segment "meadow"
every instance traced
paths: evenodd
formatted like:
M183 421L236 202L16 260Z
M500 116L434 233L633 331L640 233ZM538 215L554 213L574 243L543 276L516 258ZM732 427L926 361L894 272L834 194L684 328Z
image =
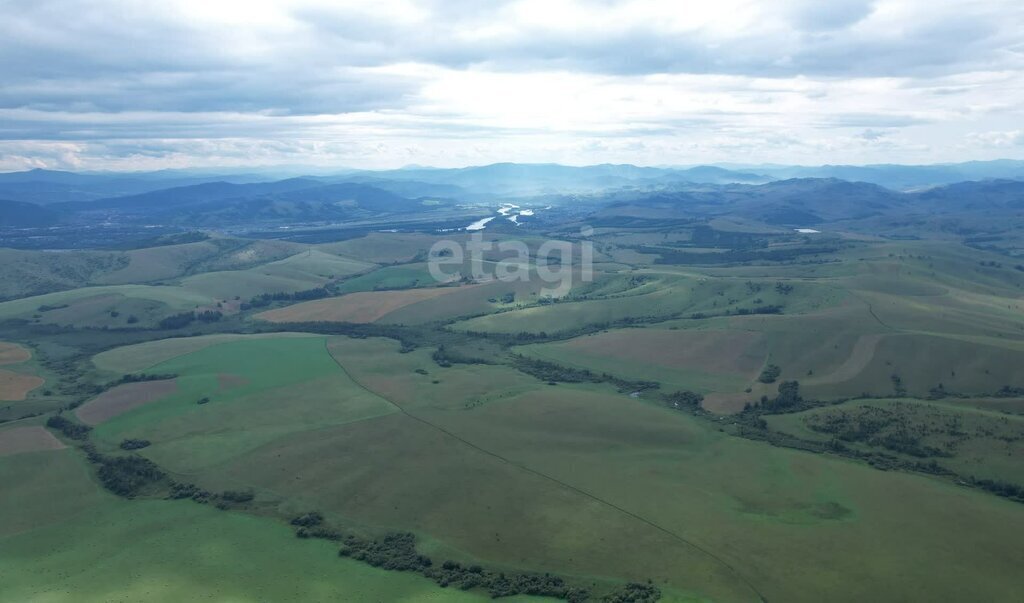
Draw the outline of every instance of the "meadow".
M297 537L289 521L316 511L330 530L375 542L407 532L438 572L446 561L510 576L551 574L600 601L631 583L651 586L663 601L1013 600L1021 590L1023 514L1015 497L997 494L976 480L1021 484L1021 415L1024 411L1024 327L1019 298L1024 279L1013 267L992 267L990 252L925 242L844 241L836 250L790 261L672 264L673 253L729 253L687 246L690 233L610 230L596 233L600 261L596 277L555 300L542 297L539 282L436 283L422 262L434 236L383 232L320 246L221 239L122 253L129 259L82 286L0 303L2 369L47 379L9 407L0 426L0 479L13 495L0 501L0 599L53 601L138 599L471 601L489 597L486 587L459 588L422 571L392 571L338 554L339 540ZM109 492L110 459L146 459L162 473L125 497ZM773 408L782 383L796 381L801 397L792 408ZM207 493L175 500L173 484ZM923 470L933 460L947 472ZM184 313L181 325L163 319Z
M426 551L462 562L554 572L598 585L605 581L653 579L670 598L704 597L716 600L758 600L751 584L768 600L803 600L806 592L844 592L853 600L876 597L906 584L935 597L983 574L989 596L999 599L1016 586L1008 568L1018 562L1013 545L971 559L940 546L941 541L988 542L1020 520L1015 504L927 477L881 472L849 461L776 448L731 437L673 410L599 386L546 385L507 367L459 365L438 369L426 349L403 354L391 339L259 338L220 343L171 358L146 369L155 374L176 373L180 391L97 424L92 439L110 449L127 437L153 442L140 453L175 475L209 488L249 489L283 516L308 508L367 531L410 530L419 535ZM871 551L873 562L899 577L898 582L862 581L845 570ZM949 516L946 530L938 534L928 527L938 509ZM958 567L936 581L921 563ZM817 560L813 579L799 569L810 554ZM225 389L221 374L241 378ZM884 495L894 488L905 494L898 501Z
M481 595L439 589L427 579L371 567L354 560L339 559L330 543L296 539L285 525L271 519L243 514L222 512L208 506L161 500L127 501L104 491L91 477L88 465L74 452L68 449L0 455L0 475L14 496L3 496L0 546L0 599L14 601L175 601L211 598L216 600L255 601L365 600L462 602L485 600Z

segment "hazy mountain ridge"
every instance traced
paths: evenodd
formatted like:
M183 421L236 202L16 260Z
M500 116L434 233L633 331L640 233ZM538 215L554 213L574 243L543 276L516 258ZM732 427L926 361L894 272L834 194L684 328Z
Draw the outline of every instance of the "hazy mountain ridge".
M917 192L898 192L871 183L846 181L834 178L798 178L757 185L706 186L693 190L609 194L599 215L606 217L615 215L657 217L659 210L665 218L700 217L729 214L776 225L806 226L823 223L864 219L876 216L904 217L915 215L947 214L986 209L993 211L1010 211L1024 207L1024 181L998 180L962 182Z
M454 209L462 202L486 207L503 200L558 206L582 215L591 213L603 219L619 216L648 219L702 218L730 214L768 225L798 227L881 218L891 221L910 216L947 215L984 210L999 215L1024 208L1024 181L1008 179L965 181L905 193L873 183L835 178L793 178L760 182L695 182L688 179L757 180L766 178L760 174L707 166L683 169L653 168L624 165L572 166L506 163L449 170L420 168L328 176L309 176L259 182L210 181L97 199L84 199L41 205L17 196L2 205L2 225L7 228L29 228L65 224L85 226L104 223L163 225L178 228L235 228L261 224L314 223L338 224L366 219L379 221L405 214L421 222L458 219L467 211ZM50 178L53 185L80 186L84 183L111 182L120 187L128 179L115 176L37 170L0 175L0 189ZM184 174L139 177L149 183L178 183ZM974 165L972 169L1014 169L1019 162Z
M44 205L54 203L77 202L143 194L148 192L220 181L239 183L252 181L253 175L234 175L226 172L214 175L167 174L162 172L110 174L94 174L35 169L30 171L0 173L0 198L8 198Z
M43 227L53 225L59 221L59 214L47 208L27 202L6 200L0 199L0 227L13 228Z
M974 161L951 164L913 165L882 164L864 165L784 166L751 166L743 169L756 171L778 179L803 178L838 178L843 180L868 182L894 189L907 190L946 185L964 181L999 179L1024 180L1024 161L1003 159L988 161Z

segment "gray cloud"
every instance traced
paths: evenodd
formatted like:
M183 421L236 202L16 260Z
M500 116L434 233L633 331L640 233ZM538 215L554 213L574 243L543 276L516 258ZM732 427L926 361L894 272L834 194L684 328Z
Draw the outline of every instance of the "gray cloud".
M574 9L571 1L382 0L372 3L338 3L322 0L282 2L269 12L259 3L144 3L125 0L6 0L0 28L0 139L7 166L36 162L29 149L67 166L74 156L115 163L121 157L179 159L203 153L231 158L260 154L332 153L339 158L423 149L451 157L473 152L432 146L450 138L496 154L562 148L567 152L702 152L712 149L831 149L881 140L895 130L931 130L906 148L925 149L940 136L967 136L970 131L1014 131L1023 106L1010 81L1024 73L1024 7L1009 0L947 4L917 0L782 0L772 3L706 4L605 0ZM491 110L486 89L494 80L555 72L589 82L578 89L554 90L542 84L531 90L508 90L523 101ZM565 125L545 123L543 107L530 111L519 106L550 98L551 113L567 115ZM810 142L772 132L773 128L808 128L824 138ZM970 126L949 123L959 112L985 122ZM990 73L1008 74L1001 80L986 79Z
M858 0L778 3L779 26L735 35L666 31L659 23L640 21L617 27L543 28L506 22L511 3L423 2L426 20L402 19L400 13L355 11L326 4L287 11L290 28L243 31L195 23L170 4L105 2L98 0L12 0L0 25L1 76L0 106L112 111L139 109L198 111L231 110L270 110L289 113L341 112L398 107L418 83L389 81L350 70L403 62L427 63L462 69L475 64L506 71L565 70L615 74L690 73L783 77L798 75L859 76L941 75L972 69L1021 68L1023 58L1005 48L1022 42L1024 33L1007 25L1007 12L1022 17L1022 10L1007 2L997 11L960 9L946 16L922 14L890 31L894 24L869 24L875 3ZM495 24L509 26L503 34L468 39L465 32ZM604 2L609 9L622 3Z

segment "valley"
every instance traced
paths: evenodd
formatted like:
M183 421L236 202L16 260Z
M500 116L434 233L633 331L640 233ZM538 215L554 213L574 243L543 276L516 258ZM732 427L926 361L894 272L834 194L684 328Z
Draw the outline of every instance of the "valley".
M360 197L345 189L297 188L366 222L365 230L336 238L241 236L231 202L216 198L230 227L165 223L179 231L144 242L131 236L97 247L80 238L66 250L4 249L0 318L0 469L6 493L0 523L0 599L57 601L141 596L168 600L212 593L219 599L471 601L489 598L630 601L781 601L929 599L1011 600L1021 591L1019 534L1024 532L1024 276L1009 224L1020 218L1016 200L977 213L968 195L942 208L922 205L942 192L908 193L834 180L772 181L767 183L698 185L713 192L650 190L590 192L570 203L561 193L497 202L460 200L425 206L403 197ZM475 279L469 258L444 282L430 276L438 240L469 246L477 238L492 244L480 263L490 271L507 259L499 243L519 242L529 253L525 280ZM115 201L73 203L150 220L145 198L187 200L184 217L198 198L157 190ZM592 258L541 254L548 240L592 246ZM568 292L549 297L539 276L556 268L573 277ZM975 216L971 232L957 233L933 225L962 211ZM285 192L258 193L280 208L297 184L235 184ZM476 203L487 228L469 230L468 202ZM239 205L266 230L258 202Z

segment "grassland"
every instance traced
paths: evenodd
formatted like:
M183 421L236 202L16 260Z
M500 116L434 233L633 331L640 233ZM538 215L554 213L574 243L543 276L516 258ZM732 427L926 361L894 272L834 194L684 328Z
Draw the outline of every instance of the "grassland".
M714 391L739 391L755 380L761 370L767 355L767 341L759 333L739 330L732 331L707 329L671 330L650 327L644 328L617 329L561 342L523 346L518 349L528 356L603 373L607 372L632 378L658 381L664 388L687 389L703 393Z
M214 238L205 241L118 252L74 252L61 255L64 266L51 254L40 252L12 252L11 263L5 268L11 279L21 283L39 282L25 290L12 290L11 299L0 304L0 319L23 319L64 326L107 328L147 328L169 315L232 300L245 300L263 294L288 293L316 288L375 268L375 264L285 242L249 241L238 239ZM30 269L40 273L30 277L26 274Z
M133 383L128 383L117 386L104 392L98 396L75 409L75 414L80 421L91 426L99 424L144 405L156 402L175 393L177 389L176 379L164 379Z
M903 392L923 398L939 388L950 394L979 396L1024 383L1024 339L1019 270L987 266L984 254L961 250L956 253L926 242L845 250L834 263L813 266L677 268L638 271L653 280L634 290L595 299L478 317L452 326L456 329L503 333L564 333L613 326L624 318L652 324L646 328L613 329L599 335L520 347L527 356L599 372L613 371L631 379L660 381L666 387L706 393L707 408L723 413L740 411L745 404L775 392L756 381L758 371L748 366L724 379L730 367L757 358L782 368L781 378L800 380L804 393L819 399L838 399L864 395L889 396ZM780 315L735 315L735 309L752 304L742 287L760 287L756 298L783 308ZM737 337L755 337L761 344L754 352L735 343ZM773 272L789 291L781 295L765 277ZM713 359L712 367L685 354ZM693 344L695 331L705 343Z
M319 250L330 253L379 264L408 262L425 253L437 238L428 235L413 233L371 233L363 237L316 246Z
M373 435L361 438L353 425L336 435L324 432L325 441L300 444L295 437L295 458L268 450L248 467L232 466L229 473L257 476L266 462L287 476L294 466L323 472L300 461L318 456L316 451L344 445L346 466L354 459L379 463L377 472L359 473L359 484L372 484L370 492L340 485L320 493L322 503L377 523L412 522L431 533L459 534L458 547L502 563L516 560L516 551L566 572L603 575L650 571L669 588L693 588L696 583L722 599L743 598L742 580L721 570L711 582L698 579L688 571L705 565L691 558L694 552L666 535L606 504L612 503L728 557L735 567L761 568L744 576L760 586L769 600L801 600L806 592L793 588L801 559L813 555L818 563L811 588L853 593L850 599L865 599L898 587L897 583L861 585L846 569L880 538L889 552L872 562L918 575L923 589L929 572L918 569L917 547L943 541L949 534L920 539L928 529L915 510L920 505L989 505L1006 519L1016 515L1012 504L925 478L880 472L852 463L735 440L641 401L574 387L536 385L523 393L459 407L452 398L469 389L470 370L466 370L435 404L420 397L416 387L393 387L387 396L417 417L445 430L411 436L424 428L395 415L358 426L373 429ZM491 454L495 464L536 471L579 490L569 490L578 501L563 505L554 494L529 501L516 497L520 481L536 474L502 476L493 498L482 498L493 490L471 481L474 494L465 504L461 488L451 493L449 479L419 462L408 468L399 459L419 458L405 448L440 450L443 444L433 439L447 432ZM335 346L336 355L359 382L378 388L391 366L399 377L416 364L416 353L402 355L402 364L389 363L381 345L351 349L363 342L344 341ZM591 536L585 531L558 532L529 518L567 516L563 522L591 507L603 526L626 524ZM511 531L461 530L449 523L454 517L516 528ZM442 464L460 477L475 475L472 457ZM404 500L413 490L422 493L415 507L368 504L368 500ZM903 543L885 531L906 524L913 537ZM891 487L907 492L912 500L888 501L884 493ZM449 369L432 369L429 375L445 388ZM638 530L631 538L609 540L611 533L625 534L630 523ZM980 538L976 530L990 530L973 523L962 537ZM480 385L495 378L482 373ZM642 458L645 471L633 470ZM272 471L265 485L275 484ZM343 475L340 463L331 468Z
M798 413L770 416L766 419L771 427L804 439L825 442L837 438L846 445L865 452L882 452L909 461L930 458L960 475L1014 483L1024 483L1024 417L961 403L957 400L874 399L870 400L852 400L839 405L818 408Z
M114 348L96 355L92 360L94 365L103 370L122 374L135 373L176 357L222 343L236 341L269 337L275 338L296 337L315 337L315 335L304 333L290 333L289 332L260 335L219 334L191 337L183 337L155 340L133 345Z
M221 238L215 238L205 241L132 250L124 253L127 260L125 267L98 278L99 284L128 284L170 280L194 273L231 270L243 270L284 259L303 250L301 246L278 241L250 241Z
M216 344L152 366L149 370L158 374L177 374L176 391L151 404L143 405L102 423L94 431L96 441L112 448L124 438L143 438L154 443L145 453L171 471L188 474L203 467L222 463L288 434L366 419L395 411L389 403L353 385L331 360L322 337L256 338Z
M427 580L411 574L397 574L352 560L339 559L329 542L296 540L284 524L269 519L234 513L224 513L207 506L173 501L125 501L104 492L93 482L83 460L69 449L0 457L0 475L12 494L3 498L0 526L0 565L4 578L0 583L0 599L9 601L98 602L141 600L166 602L205 599L225 601L269 601L364 600L461 602L483 600L479 595L440 589Z
M554 304L530 307L519 310L475 318L455 324L454 329L478 332L514 334L521 332L535 334L569 333L595 325L607 325L625 321L646 322L754 311L758 308L779 306L788 301L796 312L808 308L823 308L838 303L841 295L830 288L813 283L796 284L801 291L791 299L773 290L774 281L757 283L747 280L710 279L699 273L658 272L638 272L636 276L646 280L642 285L620 293L604 294L598 291Z
M304 302L256 314L255 319L279 323L316 321L362 323L378 322L393 324L419 324L441 321L511 309L518 305L535 303L544 284L533 281L521 281L507 282L495 280L483 283L385 291L359 291L336 297Z
M394 531L413 532L423 554L501 572L552 572L599 594L625 582L653 580L666 600L750 601L1013 600L1022 589L1021 505L945 475L879 470L848 455L813 453L742 436L745 403L775 395L778 384L758 381L765 366L778 365L778 381L797 380L812 409L763 417L768 431L824 446L838 438L829 428L887 418L874 438L842 440L852 451L891 454L907 463L934 459L959 475L1021 483L1021 415L1024 411L1024 327L1017 270L990 266L987 253L929 243L853 242L814 261L704 266L660 264L636 247L688 243L685 234L635 232L599 241L609 255L634 266L603 265L595 282L580 284L559 301L539 300L539 283L492 283L431 288L419 260L433 237L381 233L313 248L229 246L193 258L194 249L132 255L135 263L182 255L194 263L166 285L106 285L0 304L1 317L30 319L18 332L34 334L39 349L84 369L84 378L105 385L126 374L177 375L173 381L124 385L92 395L67 416L95 426L88 438L101 454L118 455L125 438L150 442L133 453L152 460L173 479L214 491L253 492L252 505L225 513L189 501L123 500L101 490L78 448L57 449L40 416L0 426L0 479L15 495L0 502L0 600L218 599L230 600L475 600L484 593L444 590L411 573L386 572L337 556L337 545L293 538L284 520L315 509L340 529L374 537ZM105 350L125 336L97 296L150 300L150 317L231 297L291 291L336 282L339 296L241 313L203 328L225 331L196 337L153 331L154 340ZM617 384L530 376L513 354L623 380L658 382L661 388L633 396ZM679 389L699 392L714 415L675 411L660 396ZM267 318L283 321L345 321L363 325L303 325L320 333L243 333L272 327ZM918 446L949 453L922 457L889 448L903 432L919 433ZM68 305L31 318L41 304ZM7 346L0 357L23 357Z
M157 317L214 303L214 298L178 287L146 285L112 285L81 288L19 299L0 303L0 320L13 318L33 319L46 324L101 327L127 326L127 318L133 315L150 322ZM118 316L111 316L111 312L117 312Z
M307 250L289 257L245 270L217 271L206 272L183 279L180 285L185 289L201 293L217 299L250 298L263 294L302 291L322 286L328 282L373 269L374 264L329 254L316 250Z
M10 300L60 290L84 286L103 274L120 269L128 262L115 252L92 251L65 253L51 253L4 249L0 249L0 300Z
M595 386L550 386L503 366L436 367L426 349L402 354L393 340L332 338L329 357L322 338L261 339L216 344L151 367L154 372L177 372L188 394L133 410L97 427L95 440L108 447L128 436L153 441L142 453L175 473L209 487L253 488L259 497L285 510L314 508L364 529L402 529L417 532L430 552L462 561L561 573L584 580L655 580L670 598L702 596L718 600L757 600L753 587L769 600L815 600L807 593L849 593L847 600L873 599L909 588L929 596L973 593L999 600L1018 587L1011 567L1022 560L1012 544L992 549L1002 533L1024 521L1014 503L928 477L882 472L845 460L775 448L729 437L680 413ZM239 375L249 383L222 391L217 374ZM957 568L937 578L926 566ZM984 556L966 555L983 543L989 546ZM935 516L943 516L944 530L934 531ZM815 558L815 572L805 572L807 558ZM210 404L194 404L200 395L209 395ZM975 543L953 549L943 542Z
M405 289L417 287L434 286L436 282L429 272L426 263L412 263L395 266L387 266L371 272L348 279L339 285L338 289L339 293L349 293L369 291Z
M422 301L451 294L457 291L457 287L435 287L433 288L383 292L357 292L339 297L310 301L264 312L256 315L257 319L280 323L320 321L333 322L367 323L376 321L391 312Z

